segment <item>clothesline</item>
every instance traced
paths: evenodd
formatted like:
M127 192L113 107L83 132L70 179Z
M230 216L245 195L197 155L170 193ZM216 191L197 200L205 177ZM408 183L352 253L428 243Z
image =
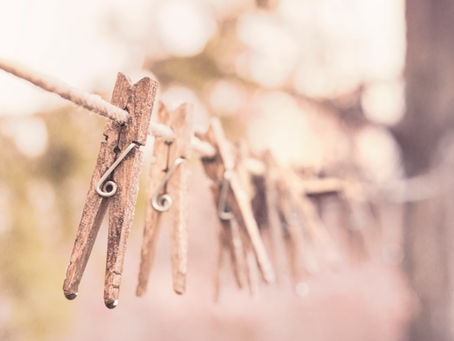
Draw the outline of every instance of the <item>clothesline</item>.
M28 81L38 87L46 91L54 93L65 99L70 101L79 106L105 117L120 123L123 123L127 121L128 112L109 103L97 95L91 94L71 86L61 81L50 76L41 74L26 67L0 58L0 69L1 69L15 76ZM168 126L155 122L151 122L149 132L151 135L169 140L175 139L174 133ZM207 156L213 155L215 152L214 148L210 145L201 141L194 136L192 143L194 149Z
M65 99L70 101L77 105L107 118L122 123L127 121L128 112L111 104L97 95L86 92L71 86L62 81L50 76L34 71L23 65L0 58L0 69L15 76L25 80L46 91L54 93ZM337 191L346 185L338 179L313 179L304 181L307 193L315 193L329 191ZM170 127L156 122L150 122L149 134L155 137L162 138L171 141L175 139L174 133ZM216 151L212 145L193 136L191 140L191 147L202 156L209 157L215 155ZM399 198L400 202L419 200L408 194L403 196L402 192L407 192L413 187L409 185L409 181L400 181L399 186L394 185L391 191L395 194L389 196L395 198ZM264 170L265 166L260 160L249 158L247 161L247 168L253 174L262 174Z
M34 71L23 65L0 58L0 69L17 77L23 79L48 92L54 93L67 100L90 111L120 123L127 122L128 112L111 104L97 95L89 93L71 86L62 81L50 76ZM306 193L316 193L328 191L338 191L343 186L341 181L337 179L313 179L311 180L303 180L302 183L307 184ZM170 127L156 122L150 122L149 135L171 141L176 138L174 133ZM212 145L193 136L191 140L191 147L202 156L208 157L216 155L216 150ZM246 167L250 173L258 175L263 174L265 166L260 160L249 158L246 161Z

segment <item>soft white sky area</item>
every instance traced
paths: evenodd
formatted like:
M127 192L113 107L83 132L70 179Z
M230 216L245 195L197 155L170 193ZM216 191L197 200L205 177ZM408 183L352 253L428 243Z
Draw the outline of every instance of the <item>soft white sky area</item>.
M90 90L94 89L110 92L117 71L121 70L133 73L140 69L147 54L157 55L161 54L190 55L199 52L216 30L216 17L219 13L233 11L240 1L230 1L228 6L217 0L81 0L74 2L55 0L17 0L1 2L0 7L0 56L21 62L44 73L49 73L75 86ZM238 59L238 70L266 86L280 86L291 77L297 90L313 96L329 96L344 92L356 86L360 80L381 81L385 86L370 87L364 103L373 118L386 122L395 120L402 105L398 95L402 86L400 81L404 52L404 31L403 0L325 0L321 1L303 0L281 0L275 12L248 11L239 18L238 37L250 49ZM43 104L54 104L59 100L1 73L0 78L0 89L3 95L0 102L0 113L31 113ZM381 101L376 100L378 94L385 94L392 93Z
M245 48L235 62L237 72L243 76L257 82L270 91L291 87L298 93L314 97L335 97L351 91L363 82L367 86L362 101L366 114L372 121L382 124L393 124L401 118L404 109L402 73L405 47L404 0L280 0L277 8L271 12L254 9L252 0L86 0L71 1L51 0L16 0L0 2L0 58L10 59L88 91L100 91L109 97L118 71L123 71L134 79L139 73L146 57L189 56L200 52L210 38L218 32L217 19L227 15L239 14L236 35ZM252 137L259 126L266 130L270 121L262 122L265 118L276 120L275 113L265 108L279 108L283 112L279 117L281 129L275 124L266 141L280 151L291 135L297 140L304 134L301 146L313 145L312 155L307 157L308 162L323 163L314 135L301 109L292 98L277 91L260 100L267 105L259 105L253 100L250 105L257 108L255 129L251 128ZM63 100L0 71L0 115L29 114L63 104ZM45 127L37 117L28 122L5 124L0 129L15 138L18 148L32 157L45 151L47 138ZM220 80L212 88L209 101L220 112L235 114L247 99L245 92L239 85ZM187 99L195 104L196 116L201 123L207 115L206 109L193 91L177 84L163 91L162 98L170 106L176 106ZM360 135L363 141L381 141L370 136L384 136L378 133L374 135L369 132ZM301 148L296 148L290 158L302 158ZM281 118L289 116L288 123ZM365 158L359 150L360 158Z
M198 53L215 30L215 21L207 11L207 7L196 3L180 1L126 0L80 0L71 2L58 0L15 0L0 3L0 57L17 61L43 73L52 75L72 85L86 90L111 91L117 72L121 70L133 75L140 70L147 54L165 41L165 50L178 54ZM27 114L46 107L62 103L60 99L35 88L2 72L0 76L0 114ZM156 36L163 38L155 42Z

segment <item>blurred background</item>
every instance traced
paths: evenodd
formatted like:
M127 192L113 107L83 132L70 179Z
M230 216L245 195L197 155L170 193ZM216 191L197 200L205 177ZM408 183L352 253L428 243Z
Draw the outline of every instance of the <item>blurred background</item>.
M447 0L343 0L109 0L67 2L55 0L19 0L0 3L0 57L13 60L109 100L118 70L135 80L149 72L161 82L160 99L171 109L186 101L194 104L197 131L206 129L210 116L220 117L230 141L246 140L255 156L269 149L280 165L322 176L340 177L357 185L347 198L348 209L331 196L312 198L340 260L334 265L318 266L316 251L302 246L301 275L294 279L285 265L278 269L280 280L272 286L260 286L252 298L246 289L238 291L227 265L222 270L219 302L213 302L219 227L208 181L196 156L191 161L188 286L185 296L176 296L172 291L167 228L163 229L146 297L134 297L145 207L147 169L153 153L147 145L145 167L126 258L119 307L112 311L103 307L103 290L107 226L102 226L75 301L65 300L61 288L102 134L104 120L5 73L0 73L0 251L0 340L148 340L152 339L285 340L453 340L452 247L451 179L448 170L454 160L452 131L453 46L454 4Z

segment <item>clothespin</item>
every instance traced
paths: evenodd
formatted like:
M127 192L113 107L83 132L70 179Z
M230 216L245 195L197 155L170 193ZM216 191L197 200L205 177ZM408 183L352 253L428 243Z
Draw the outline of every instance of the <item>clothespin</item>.
M309 228L307 220L301 221L301 215L307 214L307 210L301 210L301 201L306 198L300 199L299 197L302 190L299 179L290 176L289 171L279 166L269 151L263 157L265 165L265 176L270 199L274 198L274 207L269 207L269 212L273 214L277 210L278 222L272 223L275 225L280 225L285 249L286 256L291 278L294 284L298 282L302 274L302 269L307 274L317 271L319 267L315 255L313 243L313 228L323 228L323 226L314 226L314 217L309 223ZM305 208L309 205L304 201ZM273 217L273 222L277 219ZM320 223L317 219L316 223Z
M294 223L290 216L290 211L288 205L288 196L285 187L280 179L281 175L276 162L271 152L268 149L261 157L265 167L263 174L254 176L254 182L256 193L253 202L253 207L257 207L255 211L259 211L261 207L265 207L261 215L255 213L258 221L262 226L261 231L264 236L264 240L268 243L273 262L276 269L284 269L282 255L287 259L287 263L290 270L290 275L294 283L298 280L299 276L298 258L299 248L298 234ZM275 274L278 278L279 273Z
M240 234L240 239L242 246L242 257L243 255L242 263L242 267L243 271L249 291L250 297L255 297L258 290L259 284L259 275L257 267L257 264L253 250L253 247L248 236L247 232L244 228L239 230Z
M301 266L300 263L302 244L302 227L295 223L294 213L291 206L289 198L289 191L284 181L280 178L276 183L277 199L277 208L282 229L282 237L283 237L288 264L290 271L290 276L294 285L298 282L301 276L300 271Z
M299 210L304 220L305 231L316 247L323 255L327 262L333 265L335 265L340 261L338 251L333 242L333 240L319 214L317 208L313 202L308 196L308 194L303 182L301 180L297 174L291 170L285 169L283 179L289 189L289 192L291 199L295 204ZM294 184L294 186L290 186L290 184Z
M202 157L202 161L205 171L208 176L216 185L221 183L221 187L219 191L213 191L215 195L214 199L217 204L218 211L218 215L221 220L229 220L234 217L245 232L249 241L263 280L267 283L274 282L274 273L258 229L247 192L242 187L235 169L235 158L231 146L226 139L219 120L213 119L206 134L198 136L200 139L211 144L216 150L216 155L213 157ZM227 210L230 206L231 211Z
M246 265L240 260L244 257L242 241L240 237L240 231L237 223L233 220L220 220L221 224L218 236L218 243L217 258L214 282L214 286L215 290L214 295L214 301L217 302L220 295L220 284L221 268L223 267L225 255L229 256L233 274L238 289L243 289L243 272L244 274ZM218 186L212 186L212 191L219 190ZM214 192L213 196L217 196Z
M230 259L234 278L238 288L242 290L243 284L243 271L244 264L240 261L243 257L243 245L238 224L233 219L233 215L228 213L227 213L218 206L218 212L220 212L220 229L218 237L219 245L218 267L217 272L219 272L222 265L222 261L224 253L228 254ZM226 197L228 193L228 188L225 182L220 186L214 185L210 187L214 198Z
M228 204L229 186L227 179L222 180L219 187L216 183L211 186L213 196L218 204L217 208L220 225L220 229L218 237L218 252L215 276L215 291L214 300L217 301L220 295L220 282L221 268L224 262L224 255L229 254L234 278L238 288L242 290L244 279L248 286L251 296L255 296L258 285L258 274L256 270L256 266L255 257L251 248L249 239L244 230L239 228L238 223L235 219ZM247 152L245 144L238 144L236 151L235 170L242 185L249 198L251 194L252 188L249 183L249 175L243 164Z
M155 162L150 166L149 181L149 195L147 201L146 214L141 252L141 259L137 286L136 291L137 296L142 296L146 290L156 250L158 238L161 226L161 219L166 211L171 218L171 253L173 288L177 294L184 294L186 286L187 252L186 202L187 172L186 160L190 157L191 149L190 144L193 133L193 107L189 104L182 104L174 111L169 111L161 102L158 112L158 122L169 126L174 132L176 137L175 141L155 141L154 150Z
M74 299L78 293L78 287L107 207L109 206L109 218L108 241L104 296L105 305L109 308L114 308L118 303L120 285L127 240L132 221L138 190L139 177L142 161L142 152L139 148L146 144L151 114L158 87L158 83L147 76L133 85L124 74L119 72L112 97L112 104L128 111L129 115L126 124L121 124L111 120L106 123L104 131L105 141L102 142L86 199L80 223L63 287L65 296L69 299Z

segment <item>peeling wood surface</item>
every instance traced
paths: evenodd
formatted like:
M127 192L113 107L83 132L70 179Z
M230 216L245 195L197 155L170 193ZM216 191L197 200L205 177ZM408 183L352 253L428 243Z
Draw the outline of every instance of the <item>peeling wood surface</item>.
M104 131L105 141L102 142L86 199L80 223L63 287L66 298L72 299L77 296L78 288L95 240L108 205L110 205L109 215L108 249L107 253L104 298L106 306L112 308L117 305L127 239L132 221L138 189L138 184L142 158L140 147L146 143L148 128L153 105L159 84L147 76L135 84L131 83L125 75L119 72L112 97L111 103L129 112L127 126L109 120L106 124ZM114 171L111 178L118 186L117 191L114 196L107 198L100 196L96 191L96 185L100 178L115 160L121 151L132 143L137 144Z

